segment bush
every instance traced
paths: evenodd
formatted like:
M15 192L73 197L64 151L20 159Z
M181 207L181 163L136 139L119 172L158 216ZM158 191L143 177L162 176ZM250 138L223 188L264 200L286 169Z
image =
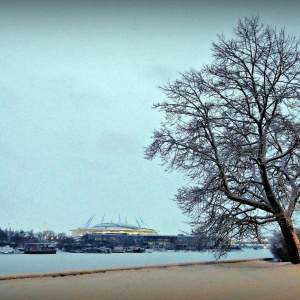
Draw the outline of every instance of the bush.
M287 250L285 242L283 236L281 232L278 231L273 234L273 236L270 242L270 251L273 255L275 259L281 262L289 262L290 260ZM296 233L300 241L300 229L296 229Z

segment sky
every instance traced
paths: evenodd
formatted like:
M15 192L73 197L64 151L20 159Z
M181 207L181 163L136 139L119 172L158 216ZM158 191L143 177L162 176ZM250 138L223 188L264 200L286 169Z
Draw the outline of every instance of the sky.
M151 141L152 132L159 127L164 115L152 109L153 104L165 100L166 96L157 87L180 77L180 72L196 69L211 61L211 45L219 33L229 37L239 18L259 14L262 22L280 28L285 27L288 33L297 35L300 27L299 9L300 5L297 1L102 1L8 1L0 1L0 221L0 228L7 228L40 231L45 229L70 234L70 230L82 227L93 214L92 226L102 222L121 221L136 224L136 218L163 234L176 234L190 231L187 217L183 215L173 200L178 188L188 184L183 174L165 172L159 159L148 161L144 159L144 149Z

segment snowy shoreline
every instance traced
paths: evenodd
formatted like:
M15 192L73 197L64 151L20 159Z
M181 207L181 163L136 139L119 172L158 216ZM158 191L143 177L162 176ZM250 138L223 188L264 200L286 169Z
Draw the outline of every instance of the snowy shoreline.
M11 300L20 299L104 299L221 299L297 299L300 291L299 283L300 275L300 266L287 263L278 263L262 260L250 260L252 261L219 262L211 264L207 262L161 266L126 268L119 270L108 270L97 273L83 274L78 274L71 276L42 277L5 280L0 281L0 290L1 296Z

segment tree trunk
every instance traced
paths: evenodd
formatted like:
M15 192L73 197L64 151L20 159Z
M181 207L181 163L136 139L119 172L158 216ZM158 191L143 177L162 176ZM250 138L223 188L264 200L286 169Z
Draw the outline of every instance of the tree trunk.
M292 221L288 218L286 217L281 217L279 223L280 227L283 235L286 246L290 261L293 264L299 264L300 262L300 243L295 231L293 227Z

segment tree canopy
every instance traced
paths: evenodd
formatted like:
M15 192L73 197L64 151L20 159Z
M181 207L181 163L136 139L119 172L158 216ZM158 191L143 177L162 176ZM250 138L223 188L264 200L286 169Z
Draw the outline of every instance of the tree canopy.
M185 186L179 189L175 199L182 211L190 217L194 232L215 237L217 245L232 239L254 238L261 239L261 229L271 223L278 224L283 234L292 263L300 263L300 244L295 232L292 220L294 214L299 211L300 163L299 115L300 109L300 63L299 40L295 37L287 34L284 29L279 31L272 27L261 23L259 17L247 17L240 20L233 32L234 36L228 39L219 34L217 42L212 44L212 63L203 66L201 70L191 70L181 74L181 78L160 87L167 97L165 102L155 104L154 108L165 113L165 119L159 130L154 131L151 144L146 147L145 153L147 160L159 156L167 170L176 170L185 173L189 183Z

